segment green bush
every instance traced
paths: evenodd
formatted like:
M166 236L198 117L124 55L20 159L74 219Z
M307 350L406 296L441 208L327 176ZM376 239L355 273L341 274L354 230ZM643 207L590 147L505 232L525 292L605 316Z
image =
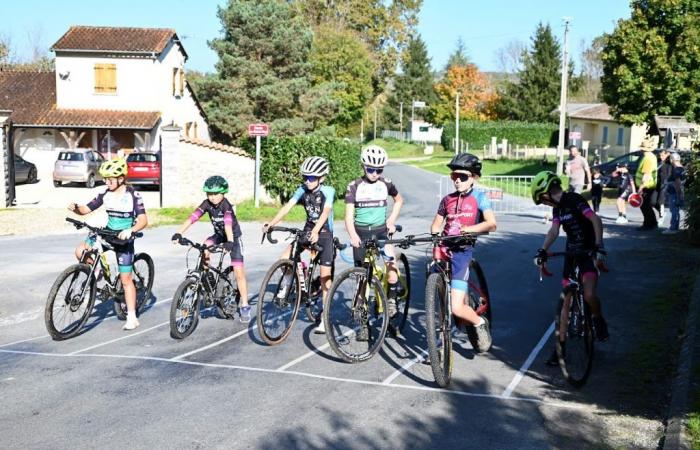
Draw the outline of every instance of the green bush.
M694 161L685 168L688 172L688 177L685 188L685 202L687 209L687 214L685 218L685 223L688 229L690 236L690 240L695 244L700 244L700 159L694 159Z
M490 146L491 138L495 136L499 142L504 138L508 140L509 144L543 147L555 146L558 128L556 124L544 123L534 123L515 121L460 121L459 133L461 141L469 143L470 148L476 148L480 149L484 146ZM441 138L443 147L447 150L454 150L455 124L449 122L444 124Z
M311 135L300 136L264 139L261 151L261 182L270 194L279 198L281 202L286 202L301 183L301 176L299 168L305 158L311 156L320 156L326 158L330 164L330 173L324 184L334 187L338 196L342 196L350 182L360 175L360 145L347 140Z

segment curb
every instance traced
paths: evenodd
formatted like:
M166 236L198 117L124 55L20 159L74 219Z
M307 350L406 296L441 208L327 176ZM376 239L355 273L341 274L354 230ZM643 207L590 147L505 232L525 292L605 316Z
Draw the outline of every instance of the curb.
M690 380L693 364L693 354L697 333L697 324L700 311L700 272L696 277L691 297L686 324L684 340L681 347L676 376L672 384L671 399L669 407L668 418L663 447L664 450L691 449L691 445L685 429L687 415L689 406Z

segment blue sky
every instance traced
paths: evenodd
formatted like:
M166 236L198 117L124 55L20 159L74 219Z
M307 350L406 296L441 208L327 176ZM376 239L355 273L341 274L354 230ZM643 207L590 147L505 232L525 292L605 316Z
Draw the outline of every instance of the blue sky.
M418 30L427 45L434 69L442 68L460 36L465 43L470 59L485 71L497 70L496 51L515 39L528 44L539 21L551 24L554 33L561 41L563 34L562 16L572 17L569 48L576 61L580 52L582 38L589 42L594 37L614 29L615 22L630 15L629 0L424 0ZM46 1L34 0L3 2L0 20L0 37L9 38L17 56L23 59L28 58L32 47L28 35L48 49L72 25L89 25L175 28L182 40L190 57L187 68L203 71L213 71L217 58L215 53L207 47L207 41L219 36L220 24L216 15L217 4L225 4L225 0L122 0L113 3L73 0Z

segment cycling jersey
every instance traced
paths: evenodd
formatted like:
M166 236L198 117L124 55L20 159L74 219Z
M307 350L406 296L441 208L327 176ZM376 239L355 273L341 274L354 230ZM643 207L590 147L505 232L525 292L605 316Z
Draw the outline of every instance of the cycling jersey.
M632 190L632 175L628 172L626 173L619 173L620 181L618 191L618 196L626 198L628 197Z
M127 186L125 192L121 193L117 193L108 189L101 193L86 205L92 211L104 205L108 216L107 228L120 231L132 227L135 222L138 215L146 213L142 198L132 187Z
M294 193L291 199L303 206L306 212L307 219L305 228L313 228L316 224L322 213L324 208L329 207L331 211L326 223L323 224L320 231L333 231L333 205L335 198L335 191L332 187L322 185L312 191L307 190L302 184Z
M581 251L592 250L595 245L595 235L593 224L588 218L595 214L586 201L580 194L564 192L562 196L558 207L553 208L553 225L562 226L567 235L566 247L567 251Z
M461 193L456 191L444 197L441 201L438 207L437 214L445 218L445 223L443 235L454 236L461 234L461 227L474 225L483 221L483 212L492 209L491 204L484 191L472 189L471 191Z
M234 238L240 237L242 233L231 203L225 198L218 204L214 204L208 200L204 200L194 212L190 216L190 223L194 223L206 213L208 213L215 233L226 238L225 229L225 225L231 225Z
M348 184L345 200L345 204L352 204L355 206L354 217L355 224L360 226L373 227L381 226L386 223L387 205L389 196L394 197L399 194L397 189L391 180L381 177L375 182L369 182L365 177L361 177Z

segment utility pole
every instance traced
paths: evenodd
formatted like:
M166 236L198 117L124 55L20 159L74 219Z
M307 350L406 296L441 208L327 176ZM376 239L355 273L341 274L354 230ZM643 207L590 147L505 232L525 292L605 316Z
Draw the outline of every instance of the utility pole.
M374 110L374 124L373 139L376 139L377 123L377 108L375 105Z
M401 140L403 140L403 102L400 102L400 124Z
M364 141L364 116L361 120L361 124L360 139L360 143L363 143Z
M564 39L562 58L561 89L560 98L560 103L559 134L557 150L557 164L556 173L560 176L563 172L563 157L565 126L568 80L568 38L569 26L571 19L570 17L564 17L563 19L565 24Z
M455 146L455 154L459 154L459 142L460 144L459 135L459 92L456 93L455 106L456 115L455 124L456 135Z

